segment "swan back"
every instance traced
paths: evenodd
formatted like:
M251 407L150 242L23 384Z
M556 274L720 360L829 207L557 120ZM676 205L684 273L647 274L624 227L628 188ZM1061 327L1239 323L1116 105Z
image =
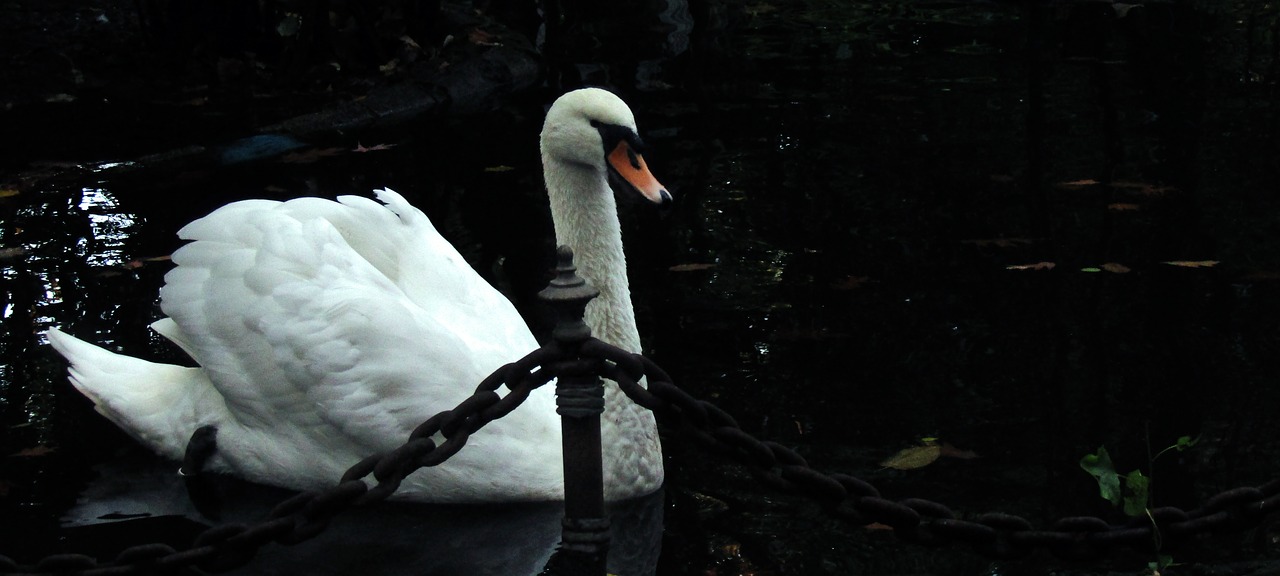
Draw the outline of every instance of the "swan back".
M391 190L381 190L379 200L344 196L337 202L305 197L282 203L261 201L231 204L183 228L178 235L191 242L178 250L162 291L162 309L170 317L154 326L189 351L227 406L229 416L219 423L219 453L231 470L251 479L288 486L311 487L326 485L364 455L397 447L414 427L435 412L458 405L492 370L533 350L537 344L513 306L479 277L421 213ZM539 457L558 458L556 421L544 413L554 410L549 390L532 396L524 409L495 422L448 465L417 473L406 481L406 491L427 499L447 501L555 499L560 495L560 472L520 457L541 449Z

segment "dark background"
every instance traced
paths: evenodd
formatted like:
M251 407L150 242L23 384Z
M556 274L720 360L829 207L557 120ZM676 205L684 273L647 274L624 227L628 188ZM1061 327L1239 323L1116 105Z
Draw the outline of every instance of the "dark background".
M685 389L726 409L750 432L798 449L818 469L864 476L887 496L935 498L966 514L1003 510L1043 523L1062 516L1097 515L1122 522L1077 461L1105 445L1122 474L1137 468L1153 478L1154 504L1190 508L1227 487L1262 484L1274 476L1280 305L1280 210L1276 203L1278 7L1260 2L846 2L815 0L654 2L554 4L546 49L539 51L539 15L513 2L437 9L429 3L244 2L214 10L205 3L10 2L0 20L6 46L0 71L4 129L0 173L5 334L0 341L0 542L0 552L26 560L67 549L56 520L95 475L91 467L137 449L75 394L39 333L52 324L133 355L172 360L179 354L147 332L177 227L219 205L246 197L334 196L390 186L424 209L479 270L515 298L540 332L546 322L531 296L547 280L552 244L535 145L543 108L561 91L585 83L613 87L636 109L651 168L679 199L668 213L622 207L633 289L646 349ZM1049 570L1142 571L1151 555L1124 552L1093 563L1066 563L1047 555L1000 563L957 548L929 549L899 543L885 532L844 524L801 498L768 491L737 467L668 434L667 525L661 574L1044 573ZM242 139L279 122L412 85L492 49L517 46L541 65L536 81L473 114L443 105L398 123L313 130L287 150L244 151ZM1263 570L1275 552L1265 529L1164 551L1188 566L1237 574ZM947 458L908 472L885 469L880 461L932 437L978 458ZM1191 450L1150 458L1183 435L1200 439Z

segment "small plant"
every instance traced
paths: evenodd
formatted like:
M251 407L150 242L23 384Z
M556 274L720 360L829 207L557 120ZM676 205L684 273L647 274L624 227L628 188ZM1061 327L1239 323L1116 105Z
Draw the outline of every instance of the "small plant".
M1119 476L1104 445L1094 454L1086 454L1080 461L1080 466L1097 480L1102 497L1123 510L1126 515L1136 517L1147 514L1151 501L1151 477L1145 475L1139 470L1134 470L1124 476ZM1165 448L1148 459L1151 466L1162 455L1172 450L1183 451L1195 445L1198 440L1184 435L1174 444Z
M1101 496L1115 506L1120 507L1127 516L1134 517L1145 516L1151 520L1157 553L1156 560L1148 563L1149 574L1159 576L1164 569L1174 564L1170 555L1158 553L1161 547L1160 533L1150 512L1152 497L1152 488L1153 478L1136 469L1123 476L1117 472L1105 446L1100 446L1096 453L1083 455L1079 463L1084 470L1094 477L1099 486ZM1175 443L1149 457L1147 467L1151 468L1159 457L1172 450L1181 452L1195 445L1199 439L1183 435Z
M1156 554L1157 560L1148 563L1149 574L1153 576L1161 576L1162 570L1174 565L1171 555L1161 554Z

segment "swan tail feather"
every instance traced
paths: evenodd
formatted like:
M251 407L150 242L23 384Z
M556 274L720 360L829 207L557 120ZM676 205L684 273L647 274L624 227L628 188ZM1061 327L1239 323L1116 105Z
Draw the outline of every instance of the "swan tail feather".
M168 458L181 460L192 433L202 425L218 425L226 421L227 412L225 404L201 369L151 362L111 352L53 328L45 333L51 344L69 363L69 382L92 401L96 410L149 448Z

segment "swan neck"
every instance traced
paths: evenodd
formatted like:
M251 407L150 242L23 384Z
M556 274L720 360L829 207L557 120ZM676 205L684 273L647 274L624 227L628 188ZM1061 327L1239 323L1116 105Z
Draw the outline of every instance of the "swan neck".
M544 158L544 166L557 243L569 246L574 252L574 262L579 275L600 291L600 295L586 306L585 320L595 337L631 352L639 353L641 348L632 305L616 203L604 172L588 166Z
M633 353L642 351L631 300L616 203L603 165L566 162L556 156L558 131L549 114L548 125L543 134L543 167L558 244L570 246L578 274L601 293L586 305L584 319L595 337ZM612 500L632 494L649 492L661 485L663 477L661 450L653 414L626 398L619 386L606 382L604 412L601 419L606 499Z

